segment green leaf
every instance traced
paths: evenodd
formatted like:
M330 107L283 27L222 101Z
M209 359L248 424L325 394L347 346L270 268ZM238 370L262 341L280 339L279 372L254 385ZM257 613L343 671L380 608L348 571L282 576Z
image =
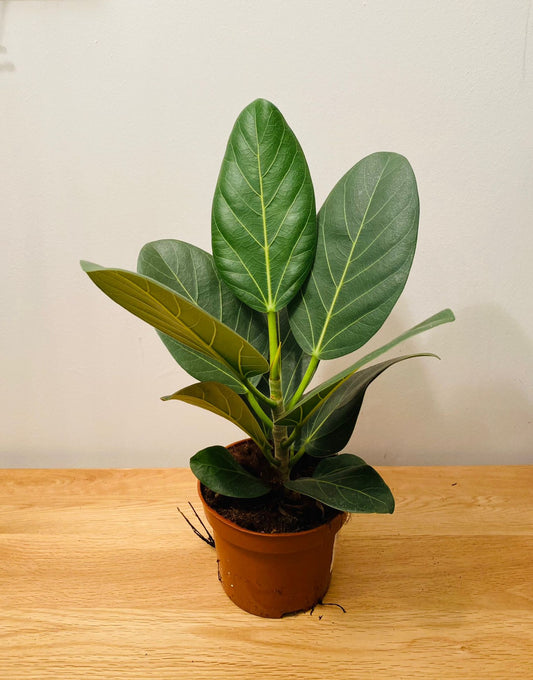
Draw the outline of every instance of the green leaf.
M289 489L311 497L330 507L343 511L353 513L392 513L394 509L394 498L389 488L376 470L366 464L359 458L350 454L342 454L322 460L318 465L313 476L285 482L285 486Z
M213 491L230 497L245 498L255 498L264 495L270 491L270 487L265 484L259 479L251 474L238 464L225 447L219 446L211 446L196 453L190 460L190 466L193 473L204 485Z
M421 322L386 344L364 356L360 359L347 370L352 371L357 370L364 365L375 359L402 342L421 333L443 324L455 321L455 317L453 313L450 309L445 309L433 315L427 319Z
M212 214L212 237L214 258L219 273L238 298L255 310L266 312L282 309L294 296L305 280L313 261L317 237L314 192L307 164L300 145L279 110L267 100L258 99L244 109L239 116L231 133L215 191Z
M278 424L296 426L304 422L313 410L323 402L325 398L338 387L348 378L366 364L402 342L423 332L442 324L454 321L455 317L450 309L445 309L413 327L388 343L364 356L349 367L340 372L311 391L293 408L287 411L280 420Z
M318 243L316 257L308 280L289 307L290 323L297 341L306 352L321 359L331 359L353 352L367 342L380 328L388 316L405 285L415 251L418 225L419 205L415 177L407 160L400 155L382 152L370 155L355 165L337 184L328 197L318 216Z
M329 456L341 450L348 443L356 424L368 386L389 367L401 361L419 356L436 356L425 354L418 354L394 358L377 364L355 373L337 385L334 390L326 390L322 392L323 398L314 400L316 404L304 420L304 424L300 434L299 447L304 449L310 455L317 457Z
M184 388L171 395L161 398L165 400L179 400L208 410L228 420L240 428L253 439L261 448L268 447L268 442L257 420L242 398L227 386L216 382L201 382Z
M173 239L165 239L146 244L141 250L138 261L138 270L140 274L147 276L166 286L198 306L235 331L264 355L268 352L268 334L265 316L252 310L239 300L219 277L215 267L212 255L193 245ZM169 336L159 332L161 339L176 361L192 376L201 381L214 381L222 383L241 393L246 391L241 382L235 379L234 373L221 363L178 342Z
M232 330L196 305L168 288L149 278L136 273L117 269L107 269L88 262L82 262L82 267L93 281L103 292L120 305L157 329L191 348L224 365L239 379L264 373L268 370L268 362L254 347Z

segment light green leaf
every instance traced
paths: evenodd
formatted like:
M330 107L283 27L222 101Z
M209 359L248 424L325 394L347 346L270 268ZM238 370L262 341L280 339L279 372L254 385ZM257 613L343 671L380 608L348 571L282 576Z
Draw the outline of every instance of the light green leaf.
M394 347L408 339L433 328L443 324L455 321L455 317L451 309L444 309L421 322L386 344L364 356L356 362L347 370L352 371L357 370L364 365L375 359Z
M349 367L340 372L311 391L293 408L287 411L280 420L280 424L294 426L303 423L316 408L347 379L366 364L402 342L423 332L442 324L454 321L455 317L450 309L445 309L413 327L388 343L364 356Z
M196 453L190 460L190 466L193 473L201 483L213 491L230 497L245 498L255 498L264 495L270 491L270 487L265 484L259 479L255 477L238 464L225 447L219 446L211 446Z
M135 273L117 269L107 269L88 262L82 262L82 267L97 286L113 300L139 318L194 350L200 352L222 364L232 371L238 379L265 373L268 369L268 362L254 347L232 330L196 305L168 288L149 278Z
M263 99L257 99L239 115L230 137L215 191L212 214L212 238L215 263L221 276L238 298L255 310L266 312L279 310L286 306L304 282L313 261L317 237L314 192L307 164L299 143L280 112L274 105Z
M268 352L268 336L266 318L261 314L252 310L239 300L219 277L215 267L212 255L193 245L173 239L166 239L149 243L141 250L138 261L138 270L140 274L147 276L166 286L198 306L235 331L264 355ZM246 391L241 382L235 379L234 372L213 358L190 348L160 332L161 339L176 361L192 376L201 381L214 381L222 383L241 393Z
M314 472L313 476L285 482L285 486L289 489L311 497L330 507L343 511L353 513L392 513L394 509L394 498L389 488L376 470L366 464L359 458L350 454L341 454L322 460Z
M216 382L201 382L182 389L169 396L163 397L162 400L179 400L208 410L228 420L240 428L254 440L260 448L269 447L268 442L258 422L241 397L228 387Z
M410 269L415 250L418 226L419 206L415 177L407 159L394 153L376 153L365 158L354 166L338 183L328 197L318 216L318 241L316 257L308 280L289 307L290 324L297 341L306 352L321 359L332 359L355 351L369 340L380 328L389 314L403 289Z

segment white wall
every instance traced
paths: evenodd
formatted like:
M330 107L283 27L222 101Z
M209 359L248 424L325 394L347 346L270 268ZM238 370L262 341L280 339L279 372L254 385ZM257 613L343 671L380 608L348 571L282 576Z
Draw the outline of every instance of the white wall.
M319 204L339 177L361 157L376 150L393 150L408 156L418 178L422 209L419 244L410 280L398 305L376 339L378 345L447 305L454 309L458 321L413 340L402 349L438 352L443 361L421 359L394 367L370 388L350 450L377 464L465 464L533 462L532 407L532 286L533 14L528 0L335 0L331 3L297 0L65 0L0 0L0 129L1 303L0 466L183 466L198 448L241 438L239 431L215 416L182 404L159 402L159 397L192 382L174 363L152 330L105 298L78 268L79 258L134 269L138 250L148 240L174 236L209 249L211 198L227 138L236 115L256 96L276 102L300 139L311 166Z

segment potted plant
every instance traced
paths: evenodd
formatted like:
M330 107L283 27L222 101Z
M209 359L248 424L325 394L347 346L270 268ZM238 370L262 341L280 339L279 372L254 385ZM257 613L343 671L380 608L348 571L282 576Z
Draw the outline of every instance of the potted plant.
M213 445L193 455L190 464L217 544L220 580L229 596L241 607L255 614L273 617L313 606L328 589L334 537L349 513L393 513L394 497L382 477L359 456L341 452L352 435L367 388L387 368L407 358L436 355L412 353L367 365L402 341L455 318L449 309L439 312L312 388L311 382L321 361L338 358L360 349L383 325L404 287L413 258L417 237L419 205L415 176L406 158L394 153L376 152L354 165L335 186L317 215L310 173L300 145L279 110L272 103L260 98L241 111L230 136L215 191L212 212L212 255L179 239L150 242L140 251L137 272L108 268L82 261L82 267L96 285L121 306L156 328L175 360L198 381L162 399L184 401L216 413L240 427L249 438L230 446Z

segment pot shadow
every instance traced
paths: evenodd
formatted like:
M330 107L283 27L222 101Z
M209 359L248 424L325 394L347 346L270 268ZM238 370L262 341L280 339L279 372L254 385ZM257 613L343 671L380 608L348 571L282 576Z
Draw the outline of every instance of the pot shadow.
M456 311L457 321L411 339L383 355L384 359L392 356L421 352L433 352L441 357L441 363L429 358L413 359L392 367L370 386L366 394L356 428L346 449L367 459L374 465L418 465L521 464L533 462L532 411L524 376L533 374L532 343L522 326L496 303L466 307ZM401 319L408 317L399 303L396 312L362 351L332 362L321 362L317 380L328 379L363 355L412 326L413 322L402 323Z

